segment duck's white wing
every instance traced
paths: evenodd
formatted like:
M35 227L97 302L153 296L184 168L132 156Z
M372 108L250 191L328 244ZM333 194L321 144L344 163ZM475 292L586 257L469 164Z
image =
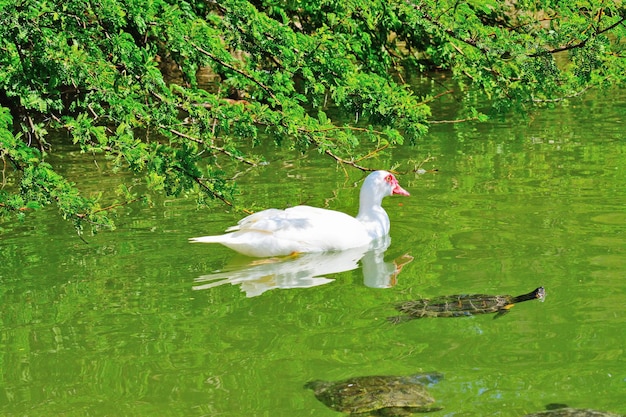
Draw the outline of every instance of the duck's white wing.
M353 217L340 212L307 206L296 206L285 210L271 209L262 211L249 216L241 220L238 225L228 229L233 232L218 236L208 236L191 239L196 242L219 243L246 255L259 257L288 255L295 252L318 252L348 249L368 245L371 240L362 224Z

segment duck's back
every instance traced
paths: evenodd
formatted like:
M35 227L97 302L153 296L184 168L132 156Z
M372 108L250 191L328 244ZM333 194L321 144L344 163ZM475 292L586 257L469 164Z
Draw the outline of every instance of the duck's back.
M284 210L270 209L253 214L241 220L238 225L229 229L232 233L214 237L198 238L198 241L220 243L232 249L249 256L261 257L272 256L282 256L302 252L320 252L338 250L344 250L368 245L371 239L362 223L352 216L336 211L307 206L296 206Z

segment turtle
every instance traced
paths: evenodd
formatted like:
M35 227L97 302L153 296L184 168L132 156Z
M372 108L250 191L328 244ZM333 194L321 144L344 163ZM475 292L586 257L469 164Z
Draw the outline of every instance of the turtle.
M429 406L435 402L433 397L428 391L425 384L435 383L442 379L444 375L436 373L424 373L406 376L367 376L355 377L335 382L317 380L306 383L305 388L312 389L317 399L333 410L346 413L353 417L378 416L397 417L406 416L419 412L428 412L441 410L441 408Z
M590 409L585 409L571 408L566 406L562 408L551 409L544 411L524 415L523 417L624 417L623 415L614 413L601 411Z
M430 299L423 299L404 302L396 306L395 309L404 314L400 316L389 317L388 320L394 323L426 317L452 317L469 316L478 314L497 313L496 318L506 313L517 303L534 299L543 299L545 296L545 291L542 286L532 291L532 292L514 297L509 295L494 295L476 294L454 295L442 296Z

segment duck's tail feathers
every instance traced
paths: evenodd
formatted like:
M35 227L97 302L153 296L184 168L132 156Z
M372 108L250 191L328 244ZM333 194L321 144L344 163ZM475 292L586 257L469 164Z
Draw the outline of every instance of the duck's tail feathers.
M191 238L189 238L189 242L192 243L222 243L224 239L222 235L216 235L214 236L206 236Z

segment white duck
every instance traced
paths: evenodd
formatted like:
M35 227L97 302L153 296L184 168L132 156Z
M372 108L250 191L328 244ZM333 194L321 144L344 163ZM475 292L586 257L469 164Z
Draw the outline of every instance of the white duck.
M383 198L395 194L409 196L408 192L401 187L394 175L386 171L375 171L366 178L361 188L359 213L356 218L341 212L301 205L282 210L276 209L268 209L251 215L239 221L237 225L227 229L228 234L191 238L190 242L219 243L245 255L255 257L286 256L294 253L338 251L369 245L373 240L385 236L389 233L390 225L389 217L381 205Z

